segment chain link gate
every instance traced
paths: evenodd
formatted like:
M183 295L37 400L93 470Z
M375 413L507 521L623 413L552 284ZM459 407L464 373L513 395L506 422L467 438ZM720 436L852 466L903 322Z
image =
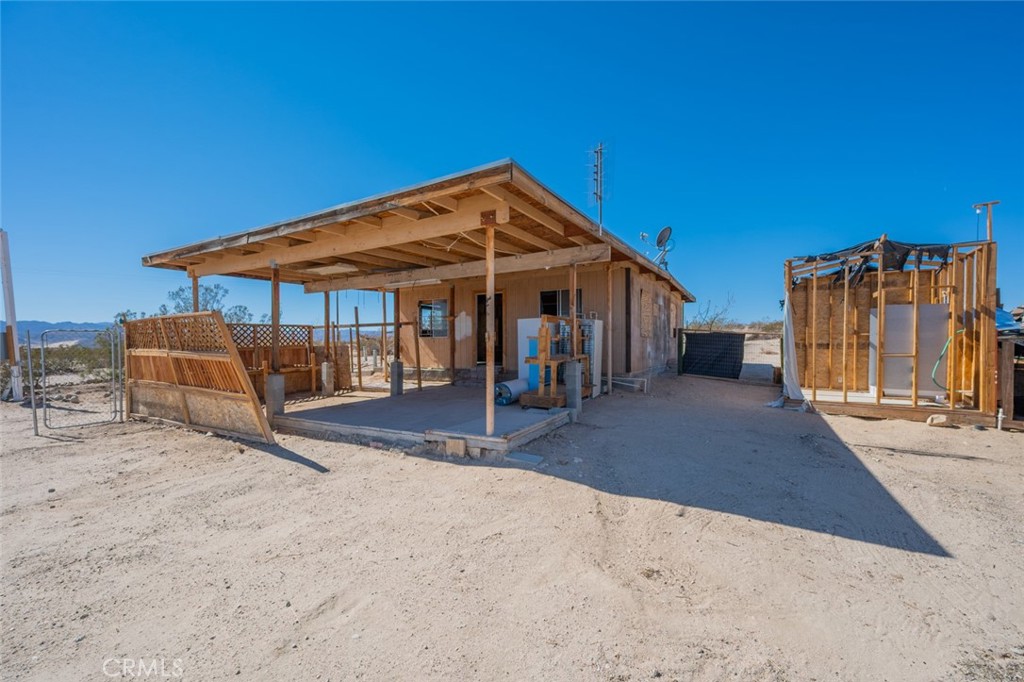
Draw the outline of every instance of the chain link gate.
M106 330L46 330L41 335L38 362L38 376L41 394L40 398L44 426L55 429L123 421L123 347L120 329L110 328ZM34 365L35 357L29 346L30 362ZM33 384L33 404L37 405Z

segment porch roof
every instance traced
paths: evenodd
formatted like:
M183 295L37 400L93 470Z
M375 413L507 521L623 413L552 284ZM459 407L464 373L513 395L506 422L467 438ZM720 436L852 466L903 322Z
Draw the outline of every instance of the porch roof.
M383 289L483 275L485 252L484 226L489 223L495 226L496 271L500 273L606 261L630 261L668 283L687 303L697 300L673 275L594 222L530 175L510 158L451 175L265 226L143 256L142 265L186 271L191 276L225 275L270 280L273 267L277 267L281 281L303 284L307 292L347 289Z

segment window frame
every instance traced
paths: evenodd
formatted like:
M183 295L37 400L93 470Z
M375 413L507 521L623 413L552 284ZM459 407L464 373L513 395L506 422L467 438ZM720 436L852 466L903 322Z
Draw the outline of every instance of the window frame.
M432 299L419 300L417 304L418 333L420 338L448 338L448 300L443 298ZM424 326L424 319L429 321L429 326ZM426 319L423 313L427 313Z
M540 315L553 315L559 317L569 317L571 309L569 298L569 288L564 289L548 290L541 290L539 293L539 311ZM556 296L556 313L544 313L544 298L545 294ZM578 317L581 313L583 308L583 301L582 288L578 286L576 290L577 302L576 308ZM563 302L565 307L563 312Z

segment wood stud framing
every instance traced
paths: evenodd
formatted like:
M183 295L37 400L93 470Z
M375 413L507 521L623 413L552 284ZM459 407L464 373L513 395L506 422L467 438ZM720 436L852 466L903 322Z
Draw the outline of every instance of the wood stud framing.
M925 410L919 376L930 368L921 366L922 304L943 304L948 307L946 367L944 378L944 401L943 410L950 414L962 411L994 416L997 406L997 337L995 329L995 242L985 241L952 244L946 260L931 256L913 257L902 270L886 270L880 267L884 257L884 235L873 251L830 261L790 259L784 265L785 286L794 310L794 333L797 349L797 358L784 357L784 362L797 362L801 385L809 390L812 401L817 401L825 389L831 391L823 404L856 406L856 413L884 414L886 410ZM892 305L910 305L910 349L887 350L886 308ZM905 399L884 394L887 358L910 360L909 394ZM866 364L869 312L873 309L876 317L874 377L867 377ZM829 336L828 352L819 347L819 328L827 315ZM868 259L862 280L852 287L849 275L862 265L860 258ZM865 379L878 388L870 400L870 410L864 399ZM838 287L842 287L842 306L836 302L839 296ZM828 292L818 290L828 285Z

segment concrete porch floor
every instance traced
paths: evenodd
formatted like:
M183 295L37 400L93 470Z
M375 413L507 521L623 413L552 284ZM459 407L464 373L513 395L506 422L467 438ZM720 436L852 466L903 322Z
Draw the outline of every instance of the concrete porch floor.
M485 436L485 388L441 385L409 390L401 396L370 392L355 392L325 399L288 403L284 416L273 419L273 428L312 437L341 436L377 439L408 444L462 440L468 449L506 452L555 429L569 421L568 412L563 410L522 409L520 405L495 406L495 427L493 436Z

